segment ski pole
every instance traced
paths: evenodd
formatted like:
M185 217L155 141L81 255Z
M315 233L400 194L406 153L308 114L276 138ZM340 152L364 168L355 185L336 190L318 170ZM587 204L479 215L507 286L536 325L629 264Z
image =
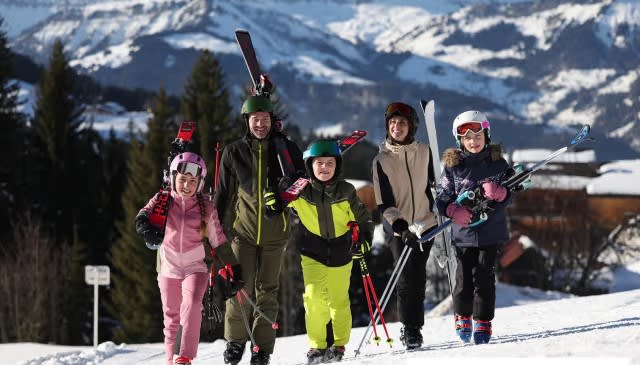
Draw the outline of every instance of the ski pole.
M235 299L236 303L240 308L242 320L245 328L252 344L252 352L257 353L260 349L256 343L250 327L248 316L244 307L243 298L241 294L241 291L237 291L233 297ZM217 273L226 280L230 274L233 279L233 271L228 264L221 268ZM224 264L222 259L219 260Z
M428 241L432 239L443 232L446 228L450 226L452 222L451 220L447 220L442 224L437 226L429 231L419 238L419 242L423 243ZM399 268L398 272L401 272L405 265L409 255L412 249L405 246L398 261L399 262L395 265ZM362 345L365 339L369 333L369 329L372 323L371 322L365 331L363 336L357 349L354 351L356 357L359 353ZM399 274L392 280L390 279L387 286L389 289L388 293L390 294L394 290L396 285L399 278ZM380 307L383 312L390 296L389 294L386 298L387 301Z
M261 310L257 305L251 298L249 294L247 292L245 288L243 288L238 292L240 292L253 308L255 310L268 322L271 324L272 329L276 330L280 327L279 326L278 322L272 319Z
M362 280L369 313L370 317L370 324L373 323L374 341L378 346L380 339L378 335L376 325L377 322L374 319L374 313L372 307L369 289L368 281L366 280L365 273L366 272L362 263L363 259L361 258L357 260L359 262L360 266ZM356 221L351 221L347 223L351 231L351 235L352 245L357 244L359 236L358 225Z
M368 328L367 326L367 333L372 324L373 325L374 337L374 342L379 345L380 338L377 333L376 324L377 324L377 320L372 308L371 300L371 296L373 297L376 308L376 312L382 320L382 324L387 338L386 342L391 346L393 342L389 336L380 306L370 274L363 256L359 261L362 278L370 316L370 323ZM354 221L350 221L348 224L352 233L352 243L355 244L359 241L359 232L358 223ZM361 346L362 342L361 340L360 346ZM360 347L358 346L358 352ZM366 337L366 335L362 338Z
M390 337L387 328L386 323L384 319L383 312L380 307L380 306L371 277L366 264L366 262L363 257L360 261L361 272L363 273L363 280L365 280L365 289L367 284L369 285L371 294L373 298L376 307L379 314L379 318L381 322L386 337L386 341L392 348L393 341ZM367 293L367 299L369 299ZM374 326L374 332L375 330L375 324ZM379 343L379 337L378 340Z
M217 326L217 324L222 322L222 312L215 302L214 292L215 282L215 264L211 262L211 268L209 272L209 280L203 315L206 315L207 323L209 328L208 332L213 332ZM220 153L220 142L216 142L215 164L214 185L213 190L216 191L218 184ZM214 248L210 248L211 255L216 258L216 252Z
M240 292L236 292L234 299L235 299L240 308L241 312L242 319L246 330L249 336L252 346L252 352L255 353L259 352L260 348L256 343L249 324L248 316L245 310Z
M395 287L399 278L399 273L401 272L405 265L411 252L411 248L405 246L398 260L383 292L381 300L382 304L381 311L385 311L384 310L393 290ZM379 314L376 307L376 312L374 313L374 317L369 323L365 331L357 348L354 352L356 357L360 352L360 350L365 340L369 336L369 332L373 324L376 323L377 324Z

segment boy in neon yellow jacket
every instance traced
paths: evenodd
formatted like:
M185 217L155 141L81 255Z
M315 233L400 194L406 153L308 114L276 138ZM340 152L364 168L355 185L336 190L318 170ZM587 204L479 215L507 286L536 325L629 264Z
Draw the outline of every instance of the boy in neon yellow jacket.
M298 198L287 205L299 219L300 224L293 228L293 238L301 254L301 263L305 288L303 296L307 336L311 347L307 354L309 364L341 360L348 342L352 325L352 318L350 309L349 288L353 256L360 257L369 250L372 239L374 226L370 214L357 196L354 186L339 177L342 161L339 148L335 141L327 140L319 140L310 145L303 155L306 169L312 181L304 189ZM360 226L360 242L351 242L351 230L347 224L355 220ZM328 321L332 321L334 345L327 350L326 329Z

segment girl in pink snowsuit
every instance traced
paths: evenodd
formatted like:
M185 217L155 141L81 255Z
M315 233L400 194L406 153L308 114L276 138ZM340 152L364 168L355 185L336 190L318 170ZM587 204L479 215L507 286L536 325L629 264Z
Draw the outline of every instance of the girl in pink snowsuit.
M202 316L202 300L208 284L208 270L205 260L205 248L203 240L214 249L228 241L223 232L213 201L203 197L201 193L207 170L203 159L197 154L186 152L176 156L170 165L171 179L171 197L164 238L158 229L150 223L148 218L157 199L156 195L141 209L136 219L136 231L150 244L161 244L158 253L158 285L160 289L164 316L164 331L167 365L173 365L173 353L179 326L183 326L180 344L179 356L174 364L190 364L197 354Z

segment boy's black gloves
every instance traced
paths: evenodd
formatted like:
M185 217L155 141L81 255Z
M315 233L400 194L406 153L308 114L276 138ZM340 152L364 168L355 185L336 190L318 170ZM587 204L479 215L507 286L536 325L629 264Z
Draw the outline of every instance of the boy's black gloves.
M242 269L240 264L235 264L237 265L228 266L219 270L219 275L224 279L223 292L224 298L225 300L231 298L239 291L244 287L245 283L242 277Z
M279 192L283 192L287 190L295 181L294 179L288 176L284 176L279 179L278 184L278 190Z
M151 224L147 215L143 214L139 214L135 219L135 225L136 233L147 243L153 245L159 245L163 242L164 235L159 229Z
M367 253L371 250L371 243L365 240L359 242L353 243L351 251L353 261L354 260L362 259L365 255Z

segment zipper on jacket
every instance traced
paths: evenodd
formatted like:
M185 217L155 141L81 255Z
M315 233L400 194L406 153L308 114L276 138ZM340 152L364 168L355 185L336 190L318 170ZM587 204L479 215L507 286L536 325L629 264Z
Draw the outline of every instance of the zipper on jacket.
M286 232L287 228L287 221L284 211L281 214L281 215L283 222L283 230L281 231Z
M185 199L181 197L181 203L182 215L180 231L180 261L181 269L184 269L183 254L183 247L184 227L184 223L186 214L185 211Z
M262 179L262 143L258 140L258 172L257 193L256 191L258 205L257 214L257 227L256 244L260 244L261 238L261 233L262 211L262 187L261 183Z
M408 153L405 148L405 165L408 173L410 184L411 197L412 211L411 222L410 222L412 225L415 219L415 205L414 188L412 180L412 177L408 163Z
M324 215L325 227L325 234L327 239L331 237L331 234L330 234L328 225L329 219L326 208L325 203L325 191L326 187L323 183L322 188L322 196L321 200L322 214Z

